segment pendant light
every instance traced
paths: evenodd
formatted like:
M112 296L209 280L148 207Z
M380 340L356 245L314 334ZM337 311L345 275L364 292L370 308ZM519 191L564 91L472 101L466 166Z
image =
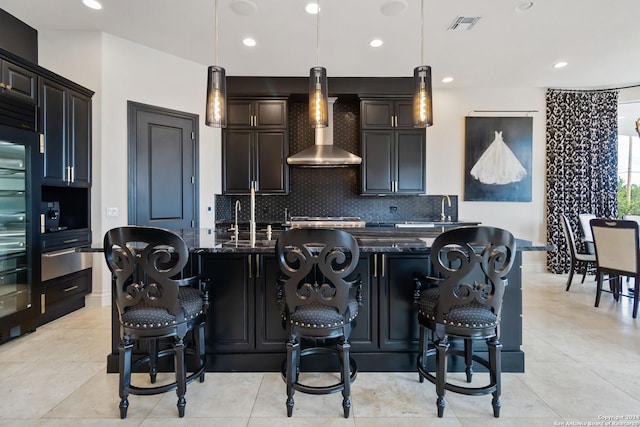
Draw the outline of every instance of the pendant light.
M431 66L421 65L414 69L414 115L414 127L427 127L433 125L432 97ZM424 0L421 0L421 64L424 63L423 55L424 53Z
M216 65L208 67L207 95L205 121L206 125L217 128L223 128L227 126L226 103L226 82L225 69ZM214 5L215 23L215 59L214 64L218 64L218 54L219 50L218 35L218 19L217 0L215 0Z
M318 65L310 69L309 88L309 120L311 128L320 128L328 126L328 90L327 73L325 68ZM316 16L316 63L319 64L319 26L320 4L319 0L317 2L318 10Z

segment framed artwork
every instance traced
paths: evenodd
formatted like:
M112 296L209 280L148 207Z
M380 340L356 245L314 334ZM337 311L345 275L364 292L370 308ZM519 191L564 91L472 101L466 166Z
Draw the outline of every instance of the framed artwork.
M532 117L465 117L465 176L464 201L499 201L530 202L532 198Z

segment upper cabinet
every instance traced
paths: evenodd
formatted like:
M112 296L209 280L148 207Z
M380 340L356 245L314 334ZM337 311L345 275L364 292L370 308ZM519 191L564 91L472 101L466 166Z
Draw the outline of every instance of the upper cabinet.
M361 150L363 159L361 173L362 194L424 194L426 189L426 130L413 128L412 115L412 99L381 100L373 99L362 99L361 104L361 130L362 141Z
M37 104L37 74L34 72L13 63L7 60L0 59L0 67L1 71L0 80L0 93L34 104Z
M258 194L283 194L289 191L289 173L286 161L288 154L287 99L231 99L227 102L228 126L223 131L223 194L249 194L252 185Z
M87 187L91 186L91 98L59 83L45 78L40 78L39 90L40 110L39 130L44 136L44 146L43 185L57 185Z
M413 128L413 103L412 99L366 99L361 101L361 127L364 129L379 129L402 128Z
M258 128L262 129L277 128L287 128L287 101L284 99L229 99L227 105L227 111L228 117L227 126L235 128Z

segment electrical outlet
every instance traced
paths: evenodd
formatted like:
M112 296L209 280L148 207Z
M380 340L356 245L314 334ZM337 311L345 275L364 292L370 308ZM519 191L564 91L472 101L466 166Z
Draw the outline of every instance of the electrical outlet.
M391 206L389 207L389 211L392 215L393 214L397 213L397 209L399 209L395 206Z
M116 217L119 215L118 212L118 208L116 207L108 207L106 210L106 215L112 217Z

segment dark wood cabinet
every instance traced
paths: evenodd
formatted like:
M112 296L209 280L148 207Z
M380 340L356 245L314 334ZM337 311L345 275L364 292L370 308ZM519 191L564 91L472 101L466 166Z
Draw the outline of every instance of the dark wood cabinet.
M92 288L92 269L88 268L83 270L43 282L41 288L41 315L39 321L40 325L44 324L80 308L85 307L85 296L91 292Z
M258 194L280 194L287 193L289 188L289 175L286 160L288 153L287 100L228 100L228 126L223 132L223 194L248 194L253 186Z
M366 129L412 128L413 128L413 102L411 98L405 99L393 99L389 100L383 99L363 99L361 102L361 128Z
M209 295L210 303L206 339L207 353L232 353L253 351L255 347L255 292L253 276L255 254L225 254L223 255L202 255L200 260L202 273L212 278Z
M361 172L362 194L420 194L426 191L426 134L424 130L416 129L403 129L401 130L363 130L361 151L363 160Z
M39 125L39 131L44 134L44 150L43 185L58 185L88 187L91 183L91 98L69 88L57 82L44 78L40 78L39 91L40 118Z
M34 104L38 102L37 91L37 74L34 72L7 60L0 59L0 67L1 71L0 80L0 93L4 95L16 98Z
M426 190L426 131L422 129L416 129L412 127L412 100L361 100L361 114L362 142L361 151L363 159L361 171L361 193L366 194L423 194Z
M415 286L413 280L413 273L418 272L429 275L431 269L430 258L425 254L410 255L376 254L379 280L380 340L379 345L381 350L387 351L417 351L418 346L419 328L417 320L417 310L413 303Z

